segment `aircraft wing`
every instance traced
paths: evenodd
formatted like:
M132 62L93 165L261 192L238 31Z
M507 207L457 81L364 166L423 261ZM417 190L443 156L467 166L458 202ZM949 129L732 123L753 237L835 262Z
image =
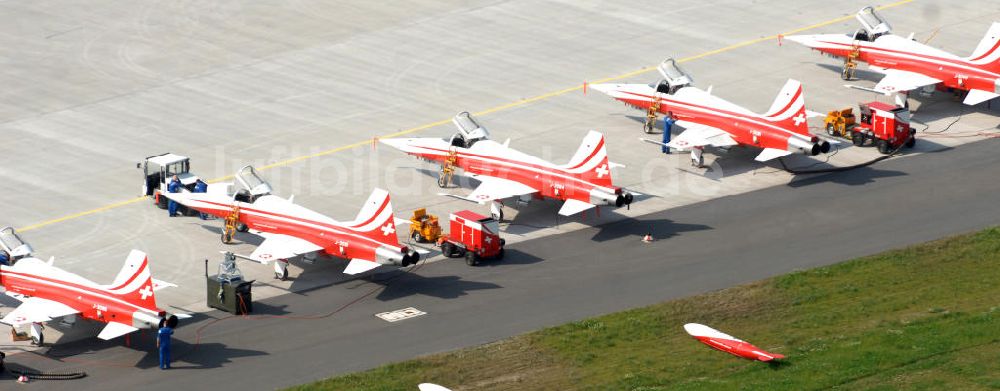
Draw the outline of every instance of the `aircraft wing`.
M304 254L322 250L323 248L308 241L287 235L261 232L256 233L265 238L264 242L255 249L249 257L252 260L265 264L280 259L287 259Z
M705 125L684 121L677 122L686 129L666 145L677 150L685 150L694 147L699 147L708 145L718 147L732 146L738 144L729 133L721 129Z
M908 91L930 85L936 84L942 81L937 79L918 73L893 69L889 69L876 67L869 67L872 69L886 75L874 88L875 91L886 95L902 91Z
M78 311L64 304L51 300L35 297L31 297L26 299L13 311L7 314L0 322L14 326L19 326L32 323L49 321L53 319L78 313Z
M480 175L467 175L478 180L482 183L468 196L465 199L482 204L494 200L536 193L538 190L518 182L506 179L499 178Z

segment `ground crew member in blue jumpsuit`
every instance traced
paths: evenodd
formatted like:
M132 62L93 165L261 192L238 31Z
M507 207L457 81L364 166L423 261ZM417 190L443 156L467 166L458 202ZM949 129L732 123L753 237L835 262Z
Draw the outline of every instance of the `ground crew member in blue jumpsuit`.
M181 183L175 174L168 185L167 191L170 193L176 193L180 192ZM168 212L170 217L173 217L177 215L178 205L173 199L168 201Z
M5 251L1 250L0 251L0 265L10 266L11 265L9 256Z
M195 184L194 188L193 193L206 193L207 191L207 183L203 182L202 180L198 179ZM207 218L207 214L205 213L200 213L199 215L201 220L206 220Z
M663 139L662 143L661 152L665 154L670 154L670 147L666 146L669 144L671 137L671 132L672 126L675 122L672 111L667 113L664 119Z
M157 347L159 351L159 357L160 369L170 369L170 357L171 337L173 333L173 328L177 321L171 322L168 320L163 327L158 330L157 337Z

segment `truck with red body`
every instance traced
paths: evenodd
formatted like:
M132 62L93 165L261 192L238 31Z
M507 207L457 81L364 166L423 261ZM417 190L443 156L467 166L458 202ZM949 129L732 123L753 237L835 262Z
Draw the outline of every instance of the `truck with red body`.
M441 253L446 257L453 258L464 256L467 264L471 266L478 265L481 260L488 259L503 259L505 240L499 236L499 222L493 218L480 215L468 210L451 213L449 218L450 226L450 232L440 238Z
M910 126L910 111L904 107L876 101L859 104L860 120L856 122L851 109L830 112L825 121L827 133L833 136L839 136L851 139L854 145L862 146L870 141L881 153L886 154L896 150L904 145L911 149L915 144L915 136L916 130Z

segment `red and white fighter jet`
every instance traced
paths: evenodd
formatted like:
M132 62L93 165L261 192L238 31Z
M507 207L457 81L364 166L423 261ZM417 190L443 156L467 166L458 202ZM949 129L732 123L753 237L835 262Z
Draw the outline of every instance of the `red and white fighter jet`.
M349 222L340 222L294 203L291 197L287 199L271 194L271 186L261 178L251 166L245 166L234 176L244 189L231 194L223 190L224 186L210 186L207 193L164 193L163 195L190 208L225 219L233 215L237 217L241 231L251 230L266 240L249 255L240 257L266 264L274 261L276 278L287 278L287 260L299 255L312 256L319 252L351 260L343 273L352 274L364 273L381 265L409 266L418 263L420 254L399 243L395 227L396 223L388 192L381 189L374 190L354 220Z
M862 26L854 35L842 34L800 35L784 37L831 56L845 58L845 67L842 76L846 81L853 77L854 61L866 62L871 70L885 75L873 89L854 87L881 93L886 95L920 89L927 94L933 92L936 85L968 92L964 100L965 105L974 105L1000 96L1000 23L994 22L971 55L963 58L919 42L892 34L891 26L871 7L865 7L855 15Z
M813 156L830 151L830 143L808 132L807 117L816 115L806 111L802 88L798 81L788 80L766 114L758 114L713 95L711 86L707 91L692 86L692 78L679 67L674 59L667 59L657 67L664 79L655 84L598 84L589 86L638 109L670 115L686 130L665 145L678 150L691 150L692 165L703 167L702 151L705 145L724 148L737 145L750 146L764 149L754 160L765 161L797 153ZM654 144L663 144L656 141L643 139Z
M111 284L102 285L53 266L51 258L48 262L30 256L30 246L22 242L11 227L0 230L4 249L10 256L10 265L0 265L0 283L4 288L6 294L21 301L19 306L3 318L0 322L17 327L31 324L30 334L34 343L40 345L44 343L40 323L62 318L65 323L73 323L77 316L106 323L98 338L108 340L142 329L154 329L158 327L162 316L165 312L157 307L154 292L162 288L175 285L152 279L148 257L142 251L132 250L121 270ZM190 317L185 314L175 314L180 318Z
M782 359L786 357L780 354L767 352L753 345L707 326L695 323L684 324L684 328L687 333L699 341L713 348L742 358L767 362L778 359Z
M587 134L578 150L568 164L558 165L510 148L509 141L502 144L489 139L489 133L465 111L452 119L460 131L449 139L433 138L396 138L379 140L384 143L413 156L450 167L461 168L466 176L479 180L481 184L467 197L456 197L482 204L493 200L491 211L495 218L503 219L502 210L496 202L507 198L518 197L519 202L528 202L533 197L538 199L549 198L565 201L558 213L566 217L593 208L598 205L614 205L618 207L631 204L634 194L612 184L611 169L614 165L608 161L604 135L593 130ZM439 180L439 186L445 187L446 181Z

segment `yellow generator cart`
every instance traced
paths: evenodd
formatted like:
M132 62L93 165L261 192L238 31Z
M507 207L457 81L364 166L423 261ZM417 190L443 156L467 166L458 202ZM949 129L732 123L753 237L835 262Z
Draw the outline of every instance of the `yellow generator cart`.
M847 109L830 111L824 120L826 132L831 136L837 136L847 138L851 138L849 131L856 123L856 119L851 108L845 108Z
M426 208L421 208L414 211L410 219L410 237L415 241L419 243L434 243L441 237L441 229L437 217L426 213Z

